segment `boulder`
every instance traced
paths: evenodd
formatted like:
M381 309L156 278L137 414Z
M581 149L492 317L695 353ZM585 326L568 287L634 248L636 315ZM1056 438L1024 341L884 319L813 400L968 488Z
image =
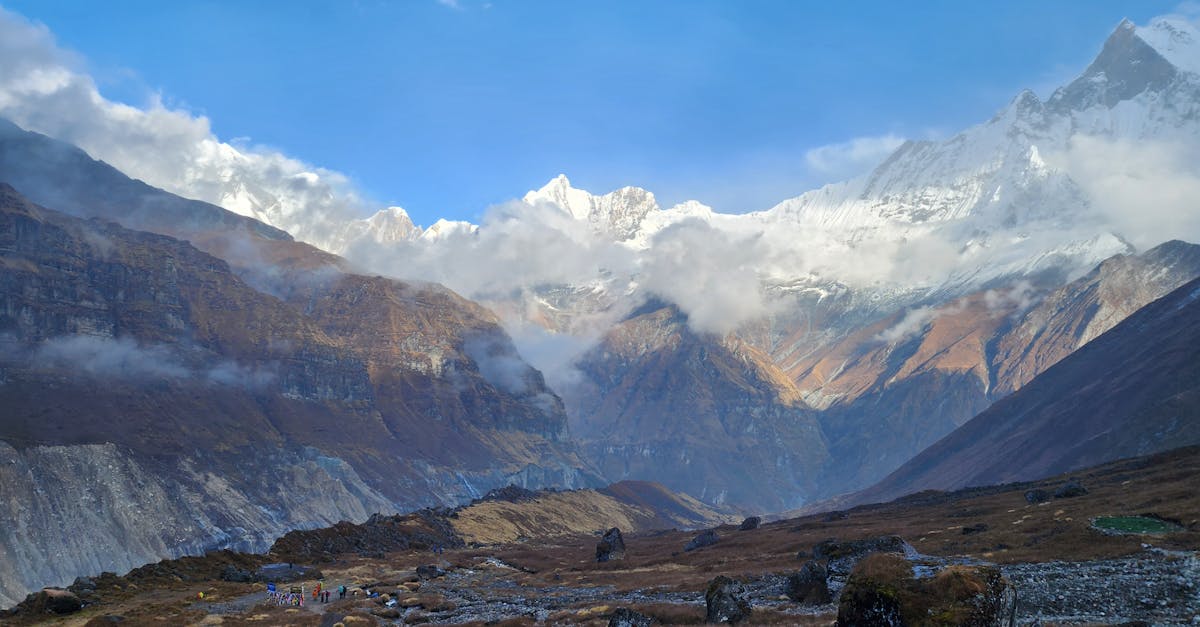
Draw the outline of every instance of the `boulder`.
M438 566L433 564L424 564L426 565L421 565L416 568L416 573L420 578L425 580L438 578L447 574L445 570Z
M1048 501L1051 497L1050 493L1042 489L1032 489L1024 492L1024 497L1027 502L1031 504L1037 504Z
M684 551L692 551L704 547L714 545L719 541L719 537L714 530L709 529L703 532L695 537L684 546Z
M1080 482L1075 478L1071 478L1061 486L1054 492L1054 498L1070 498L1082 496L1089 493Z
M655 620L649 616L627 608L619 608L609 617L608 627L649 627L655 623Z
M707 587L705 596L706 606L706 623L737 623L750 618L751 608L745 597L745 591L742 585L727 577L722 575L711 580Z
M893 554L873 554L863 559L854 569L840 596L837 625L947 625L1011 626L1015 623L1016 591L996 567L987 566L948 566L931 577L915 578L911 564L901 557Z
M740 531L744 531L757 529L761 523L761 518L757 516L752 516L744 519L739 528Z
M814 546L811 557L815 560L826 560L829 571L842 575L848 574L858 562L867 556L876 553L892 553L906 555L915 551L900 536L879 536L860 540L846 541L832 539L821 542Z
M81 610L83 606L82 600L73 592L59 588L45 588L40 591L29 595L21 605L30 609L34 613L70 614Z
M792 600L805 605L823 605L832 602L832 596L828 586L828 571L823 563L816 561L808 561L801 567L800 571L788 576L785 591L788 597Z
M623 559L625 552L625 545L622 534L618 528L614 527L605 532L601 540L596 547L596 558L597 562L604 562Z

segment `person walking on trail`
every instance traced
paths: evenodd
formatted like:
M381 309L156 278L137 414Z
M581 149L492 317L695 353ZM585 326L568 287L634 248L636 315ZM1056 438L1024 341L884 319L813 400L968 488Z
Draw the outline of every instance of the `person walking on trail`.
M345 599L347 590L345 585L340 585L338 589L339 599Z

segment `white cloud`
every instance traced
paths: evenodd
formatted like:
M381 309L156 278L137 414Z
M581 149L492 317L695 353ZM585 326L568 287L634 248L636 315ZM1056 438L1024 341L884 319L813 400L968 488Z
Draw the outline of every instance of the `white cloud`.
M329 234L332 226L368 213L367 206L345 175L301 162L271 149L238 147L216 138L207 118L179 109L168 108L157 96L140 108L114 102L101 95L93 79L81 70L78 57L58 47L48 29L0 7L0 115L25 128L78 145L92 155L145 182L186 197L208 201L277 226L306 241L318 241Z
M875 340L894 345L924 331L925 327L940 317L959 313L963 311L967 304L965 298L961 298L953 302L936 307L932 306L919 306L908 309L896 323L875 336Z
M116 339L79 335L52 338L39 345L34 353L32 363L38 367L60 368L84 371L93 375L112 378L140 380L157 379L182 379L191 375L191 371L172 355L165 347L159 346L142 347L129 338Z
M769 247L762 245L760 236L737 237L700 220L688 219L668 227L656 235L651 246L645 253L638 282L646 292L659 296L679 306L688 316L689 324L693 329L703 332L722 334L732 331L742 324L765 315L767 310L758 269L769 253Z
M846 180L870 171L904 143L905 139L893 134L877 136L861 137L843 142L825 145L808 150L805 154L805 161L809 168L826 180Z
M141 382L167 379L182 381L189 380L209 384L258 389L268 386L276 380L275 363L264 366L250 366L231 361L222 361L211 367L189 368L171 346L159 344L143 345L128 337L116 338L81 335L70 335L51 338L37 345L27 352L27 361L32 367L83 372L96 377ZM8 348L18 360L23 360L21 346Z
M1066 150L1046 157L1051 164L1067 173L1090 197L1094 206L1108 221L1113 229L1142 250L1170 239L1200 240L1200 147L1193 143L1147 140L1131 141L1077 135Z
M984 294L984 302L990 311L994 312L1011 311L1010 315L1014 317L1024 313L1036 304L1040 296L1030 281L1021 279L1009 288L989 289Z
M914 335L923 331L925 327L936 318L938 314L937 310L929 306L914 308L906 311L903 317L892 326L876 335L876 340L889 344L895 344Z

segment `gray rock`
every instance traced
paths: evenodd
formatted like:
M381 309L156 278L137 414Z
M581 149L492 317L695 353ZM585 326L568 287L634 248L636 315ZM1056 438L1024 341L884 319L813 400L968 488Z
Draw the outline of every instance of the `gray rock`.
M716 544L719 540L719 537L714 530L706 530L695 537L684 546L684 551L691 551Z
M746 517L739 527L739 531L744 531L757 529L761 523L761 518L757 516Z
M828 586L828 571L823 563L816 561L808 561L802 567L800 571L789 576L786 583L785 592L790 599L799 603L807 605L823 605L832 602L832 595Z
M625 545L620 529L615 527L608 530L604 535L596 547L596 558L597 562L604 562L623 559L625 554Z
M1042 489L1032 489L1025 492L1024 496L1026 501L1031 504L1036 504L1048 501L1051 497L1050 493Z
M1070 498L1082 496L1089 493L1076 478L1072 478L1060 486L1054 493L1054 498Z
M627 608L619 608L611 615L608 623L608 627L649 627L657 622L651 617Z
M724 575L714 578L708 585L705 596L706 606L706 623L737 623L749 618L751 614L751 608L745 597L745 592L742 585Z

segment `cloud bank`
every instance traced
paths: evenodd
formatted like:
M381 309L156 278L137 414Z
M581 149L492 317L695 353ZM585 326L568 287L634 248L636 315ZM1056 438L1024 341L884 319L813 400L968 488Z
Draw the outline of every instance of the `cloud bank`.
M184 197L200 199L261 220L288 231L304 241L319 241L335 228L368 212L368 204L355 190L348 178L337 172L307 164L270 149L237 147L219 140L212 132L208 119L180 109L167 108L158 97L139 108L111 101L101 95L93 79L82 70L82 62L74 55L59 48L47 28L0 7L0 115L25 128L78 145L94 157L148 183Z
M1200 242L1200 145L1183 141L1115 139L1083 135L1074 137L1066 150L1048 157L1052 164L1066 172L1091 198L1094 206L1115 229L1140 249L1144 250L1170 239L1183 239L1193 242Z

